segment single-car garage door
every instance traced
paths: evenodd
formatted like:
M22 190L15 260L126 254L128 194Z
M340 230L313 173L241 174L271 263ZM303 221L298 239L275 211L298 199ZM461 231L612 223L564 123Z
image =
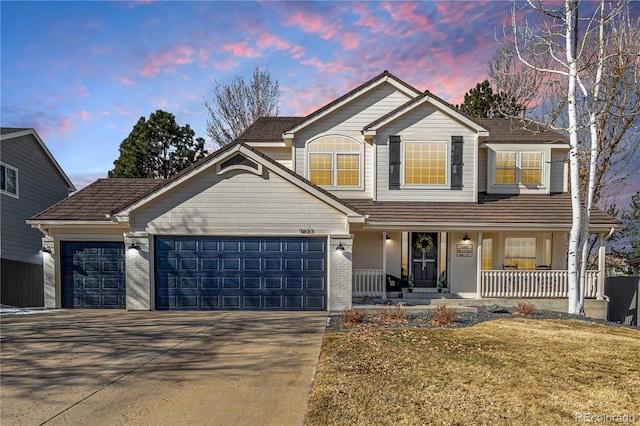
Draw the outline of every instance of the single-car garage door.
M124 242L61 242L62 258L62 307L67 308L126 308L126 283Z
M326 310L326 238L240 238L157 237L155 243L156 261L156 309L205 309L280 310Z

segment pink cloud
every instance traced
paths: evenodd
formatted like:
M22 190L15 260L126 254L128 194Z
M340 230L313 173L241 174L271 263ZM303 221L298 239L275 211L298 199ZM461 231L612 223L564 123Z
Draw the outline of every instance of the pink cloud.
M123 85L132 85L134 84L134 80L130 77L128 76L124 76L119 79L119 82Z
M244 57L260 57L261 53L257 51L254 47L249 46L248 42L247 40L235 43L228 43L221 46L222 50L231 53L235 56Z
M335 20L332 22L328 22L323 15L314 12L304 11L298 11L286 18L282 23L284 26L297 26L304 32L318 35L321 39L328 40L334 37L338 31L338 24Z
M409 28L404 32L403 36L408 36L420 31L424 31L433 36L441 34L436 25L425 16L415 11L420 3L412 3L386 2L381 6L389 14L393 21L400 22L405 22L410 24Z
M192 57L196 51L194 47L183 44L164 47L154 54L149 55L146 63L139 73L144 76L154 76L160 73L161 69L165 67L165 71L175 71L175 65L182 65L191 63L193 61Z
M76 126L74 126L70 117L67 117L63 118L57 123L55 127L57 132L70 132L74 130Z
M295 60L303 56L306 50L301 46L297 45L293 45L287 41L271 33L265 32L257 36L256 46L259 48L264 50L269 49L273 49L281 51L288 51Z
M359 44L360 38L357 33L351 32L346 32L342 34L341 39L341 43L343 48L346 49L353 49L357 48Z

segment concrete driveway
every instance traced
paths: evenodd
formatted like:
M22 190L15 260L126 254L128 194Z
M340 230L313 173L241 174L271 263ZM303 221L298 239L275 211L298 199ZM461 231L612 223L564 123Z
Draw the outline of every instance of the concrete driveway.
M309 392L317 364L327 313L251 312L137 312L115 311L59 311L54 313L18 316L3 316L1 320L0 424L88 424L122 424L299 425L303 423Z

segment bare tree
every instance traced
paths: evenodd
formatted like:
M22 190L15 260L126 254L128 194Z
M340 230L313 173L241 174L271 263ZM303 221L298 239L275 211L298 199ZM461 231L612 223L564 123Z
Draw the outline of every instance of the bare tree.
M595 117L598 130L598 155L596 167L593 201L605 210L613 203L601 200L605 187L621 183L632 175L639 172L634 168L629 167L640 147L640 64L637 59L640 48L640 18L634 17L621 5L619 13L609 17L605 25L602 53L604 57L597 108L599 112ZM538 71L554 66L550 57L539 44L520 45L520 54L525 56L531 66L524 65L519 59L511 35L505 32L505 38L489 64L489 74L494 85L501 91L508 93L525 106L528 118L565 132L569 127L567 112L567 88L564 77L560 74ZM595 30L585 36L583 50L587 52L580 64L580 72L588 83L597 79L597 55L599 41ZM587 98L578 90L578 140L590 139L589 116L588 110L582 104ZM581 189L586 192L590 163L590 150L581 143L579 151Z
M207 133L212 140L220 146L231 143L259 118L267 116L277 116L280 97L279 84L277 80L273 80L268 70L262 70L257 66L253 73L251 81L247 83L241 76L236 76L231 83L227 85L216 82L214 96L211 102L205 100L205 104L211 116L207 122Z
M532 25L527 19L517 22L515 1L509 31L505 31L505 41L490 66L491 76L498 89L514 96L521 94L520 102L533 106L538 119L554 128L566 131L569 136L570 153L569 160L573 222L569 238L568 262L569 278L569 313L583 313L584 299L584 280L586 271L590 216L596 194L601 188L598 171L602 172L602 155L608 142L602 131L610 124L606 119L607 114L620 114L619 106L605 101L617 102L619 96L614 88L620 85L607 86L610 77L624 75L627 83L632 82L638 66L637 53L627 42L634 27L625 28L630 22L626 0L610 3L601 0L584 19L579 14L592 5L582 6L579 0L566 0L558 8L551 8L540 0L528 0L526 6L534 20ZM626 86L631 105L621 107L628 119L637 123L637 79L634 87ZM614 62L616 57L627 58L624 64ZM625 25L623 38L618 29ZM626 132L634 125L630 124Z

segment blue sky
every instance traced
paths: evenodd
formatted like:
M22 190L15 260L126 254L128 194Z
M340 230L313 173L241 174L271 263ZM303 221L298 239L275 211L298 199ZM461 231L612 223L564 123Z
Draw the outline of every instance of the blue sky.
M50 2L2 1L0 5L1 23L1 125L7 127L34 127L78 188L107 175L119 153L117 148L139 118L160 109L173 113L180 125L190 124L198 136L206 137L205 127L208 113L203 98L210 99L216 82L229 83L237 74L249 78L256 65L266 69L279 81L282 95L279 115L306 115L386 69L420 90L428 89L451 103L460 103L465 92L487 77L487 63L497 47L496 37L509 17L512 5L511 1L335 2L300 2L128 1Z

